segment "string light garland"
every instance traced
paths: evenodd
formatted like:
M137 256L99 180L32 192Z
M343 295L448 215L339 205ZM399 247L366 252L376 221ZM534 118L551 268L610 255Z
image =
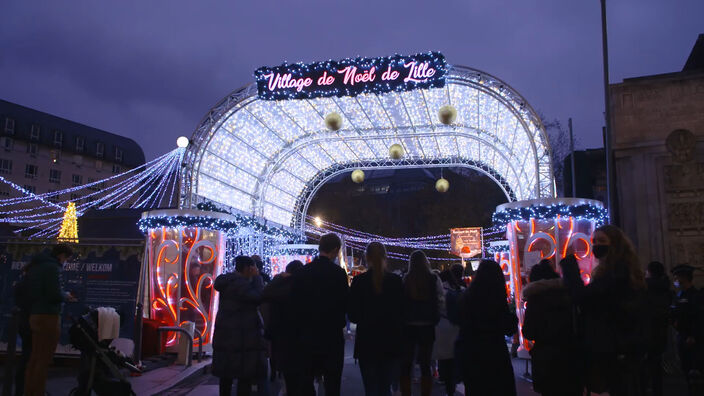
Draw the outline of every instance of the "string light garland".
M608 222L608 211L603 207L590 204L571 205L554 204L550 205L540 205L520 208L504 209L493 214L492 219L494 227L503 227L512 221L520 220L527 221L532 218L537 219L553 219L559 216L568 217L573 217L576 219L589 219L595 221L597 227Z

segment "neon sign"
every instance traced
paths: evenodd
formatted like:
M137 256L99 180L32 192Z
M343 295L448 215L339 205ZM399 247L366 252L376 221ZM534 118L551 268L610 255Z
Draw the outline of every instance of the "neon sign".
M259 98L266 100L307 99L319 97L346 96L354 96L364 93L386 93L394 91L406 91L421 88L444 88L447 66L444 56L437 51L407 56L396 55L391 57L346 59L338 61L327 61L308 64L285 64L274 67L261 67L254 72L257 84Z

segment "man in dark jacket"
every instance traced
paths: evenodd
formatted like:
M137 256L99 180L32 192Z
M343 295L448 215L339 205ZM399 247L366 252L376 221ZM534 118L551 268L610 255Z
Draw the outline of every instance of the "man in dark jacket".
M672 309L673 324L677 332L678 350L682 368L691 387L692 379L702 375L696 372L702 369L702 355L704 355L704 324L702 318L702 305L700 293L692 283L694 267L687 265L678 265L672 269L674 284L678 291Z
M319 256L304 267L296 277L293 295L296 307L297 321L296 327L300 360L302 389L298 390L288 389L288 395L312 395L314 377L323 375L326 396L335 396L340 395L341 378L344 358L344 340L343 329L346 325L346 316L349 286L346 271L334 262L341 250L341 240L336 234L330 233L322 236L319 243Z
M235 261L235 271L218 276L214 283L215 290L219 292L219 307L214 328L212 373L220 379L220 395L230 395L233 379L237 379L237 395L249 395L254 381L261 385L266 385L267 364L266 357L266 343L263 337L263 325L257 308L262 299L263 282L258 272L255 262L248 256L236 256Z
M523 295L526 306L522 331L524 337L535 342L530 352L533 366L533 386L535 391L545 395L583 395L583 388L581 384L577 336L574 326L573 307L569 293L562 280L552 267L549 261L542 262L531 268L530 281L523 290Z
M643 378L644 380L644 390L647 389L648 385L652 383L652 395L659 396L663 394L663 370L662 366L663 358L667 343L667 339L669 315L669 307L672 301L673 297L670 280L666 274L664 266L662 263L655 261L648 264L646 277L648 305L650 316L650 339Z
M72 250L68 245L58 244L52 249L51 254L41 254L33 258L27 270L27 286L31 293L31 313L29 319L32 341L32 350L25 374L25 396L44 396L49 365L52 360L60 335L60 318L61 304L66 298L61 287L60 274L63 265L73 254Z
M292 293L294 277L303 267L303 262L295 260L287 264L285 272L277 275L272 280L263 290L263 303L261 309L265 327L265 335L271 342L271 356L272 378L274 378L276 372L282 373L288 389L298 389L296 370L297 358L292 349L297 342L292 326L295 321L295 306L292 300Z

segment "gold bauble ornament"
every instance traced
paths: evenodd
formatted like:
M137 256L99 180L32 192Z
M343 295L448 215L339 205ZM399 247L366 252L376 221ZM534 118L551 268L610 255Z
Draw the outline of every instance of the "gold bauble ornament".
M333 131L336 131L340 129L342 125L342 118L339 113L332 112L325 117L325 123L327 128Z
M447 192L449 189L450 185L448 181L448 180L441 178L436 181L435 186L436 190L441 193Z
M393 159L399 159L404 156L404 151L403 147L399 144L394 144L390 146L389 151L389 156Z
M448 125L450 125L455 122L457 115L457 111L454 106L449 105L445 105L440 108L438 112L438 116L441 123Z
M355 169L351 174L351 178L353 182L358 184L363 182L365 177L364 171L360 169Z

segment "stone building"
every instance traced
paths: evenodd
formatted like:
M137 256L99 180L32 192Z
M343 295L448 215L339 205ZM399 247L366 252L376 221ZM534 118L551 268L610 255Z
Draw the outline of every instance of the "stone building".
M704 33L698 39L682 71L664 74L631 78L610 86L611 112L620 224L633 240L643 264L655 259L664 262L667 268L686 263L704 269ZM699 277L704 277L704 271L698 271Z
M33 193L40 194L56 191L101 180L144 164L145 158L141 147L133 140L6 101L0 99L0 175ZM6 183L0 183L0 200L21 195L21 193ZM53 196L50 200L57 201L78 199L79 193L69 196ZM96 190L106 186L97 185L91 188Z

